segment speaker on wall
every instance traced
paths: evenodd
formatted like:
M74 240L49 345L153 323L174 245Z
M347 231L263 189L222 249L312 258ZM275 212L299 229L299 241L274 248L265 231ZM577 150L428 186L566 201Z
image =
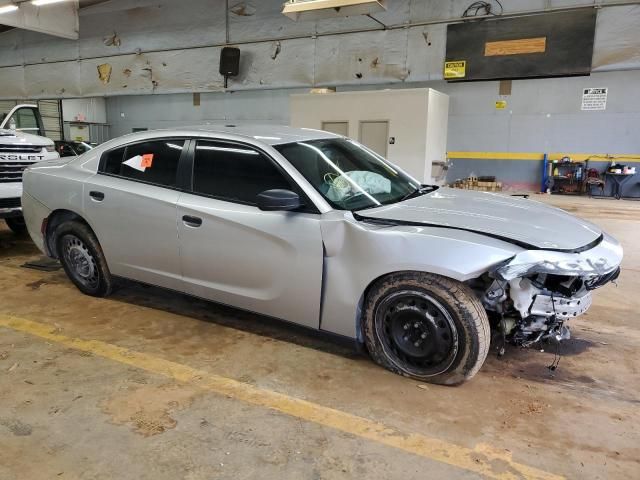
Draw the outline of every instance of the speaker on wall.
M226 77L233 76L237 76L239 72L240 54L240 49L233 47L223 47L221 51L220 58L219 73Z

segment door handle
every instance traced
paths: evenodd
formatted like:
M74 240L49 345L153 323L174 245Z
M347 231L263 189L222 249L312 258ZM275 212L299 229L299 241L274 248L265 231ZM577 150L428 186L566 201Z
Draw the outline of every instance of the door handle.
M188 215L184 215L182 218L184 224L191 227L200 227L202 224L202 219L198 217Z
M105 197L104 193L103 192L95 191L90 191L89 194L91 198L97 201L103 201Z

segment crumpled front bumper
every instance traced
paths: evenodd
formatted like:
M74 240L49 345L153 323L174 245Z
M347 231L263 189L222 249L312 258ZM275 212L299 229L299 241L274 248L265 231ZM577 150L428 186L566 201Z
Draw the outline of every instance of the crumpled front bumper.
M574 276L586 278L595 278L609 275L618 270L623 257L623 249L619 242L604 232L601 241L592 248L578 252L564 252L545 250L526 250L516 255L507 261L497 266L491 273L494 278L507 281L536 274L550 274L566 276Z

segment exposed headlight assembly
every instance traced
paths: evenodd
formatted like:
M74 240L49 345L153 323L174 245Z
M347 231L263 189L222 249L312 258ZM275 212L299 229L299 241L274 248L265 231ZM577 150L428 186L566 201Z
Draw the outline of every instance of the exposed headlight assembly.
M622 248L616 240L605 234L601 243L591 249L577 253L561 252L542 250L526 250L516 255L509 260L495 267L491 272L494 277L503 280L511 280L515 278L525 277L536 274L550 274L568 276L600 276L608 274L618 269L623 256Z

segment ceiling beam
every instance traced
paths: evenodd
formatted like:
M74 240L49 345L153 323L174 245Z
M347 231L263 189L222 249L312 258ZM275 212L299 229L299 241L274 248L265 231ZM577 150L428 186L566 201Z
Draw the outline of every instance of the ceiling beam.
M68 39L77 40L79 30L78 7L78 0L68 0L63 2L46 5L39 7L25 1L18 3L19 8L12 12L0 14L0 24L4 25L47 34ZM6 2L0 2L0 4L6 4Z

